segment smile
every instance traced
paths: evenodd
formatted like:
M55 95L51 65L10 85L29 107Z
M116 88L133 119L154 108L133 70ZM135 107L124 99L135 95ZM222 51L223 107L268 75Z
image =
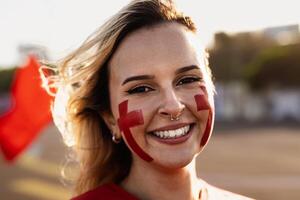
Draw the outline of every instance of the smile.
M187 125L185 126L177 129L171 130L157 131L153 131L152 134L162 139L170 139L177 138L187 135L191 127L191 125Z

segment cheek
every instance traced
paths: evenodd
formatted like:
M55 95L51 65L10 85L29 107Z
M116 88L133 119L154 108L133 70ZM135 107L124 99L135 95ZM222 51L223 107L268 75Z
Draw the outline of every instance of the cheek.
M203 110L201 111L197 111L195 115L199 122L200 120L201 124L201 127L204 128L205 128L207 119L208 119L209 115L209 111L207 110Z
M197 104L195 100L195 95L196 97L198 90L192 92L188 92L181 96L182 101L188 110L198 119L202 121L205 120L206 116L205 112L199 112L197 106Z
M126 100L119 104L119 114L118 125L120 130L123 134L127 144L140 158L148 162L152 161L153 159L138 145L133 136L131 130L134 127L138 126L142 126L144 124L143 113L142 115L142 110L134 110L128 111L128 100Z
M201 127L202 135L199 142L200 146L201 147L205 146L207 143L210 137L212 130L214 118L214 108L212 98L208 98L208 94L204 86L202 86L198 89L194 91L196 92L192 93L185 93L182 97L182 99L185 104L201 124Z
M149 128L149 126L153 125L153 120L154 116L156 116L159 104L158 103L157 104L158 100L157 98L150 97L146 99L138 99L131 100L130 98L129 110L141 110L143 115L144 123L143 125L135 127L132 129L132 133L134 133L139 132L139 133L147 131Z
M200 146L202 147L206 145L210 137L212 132L213 122L213 115L210 109L208 112L207 119L205 127L202 138L201 137Z
M197 107L197 111L200 113L204 111L208 111L208 113L205 127L203 135L200 142L200 146L205 146L207 143L210 137L212 130L214 118L214 108L212 100L212 98L208 98L208 94L205 87L201 85L200 89L200 93L194 96L196 105Z
M130 103L129 108L131 110L142 109L143 113L143 116L148 115L149 115L150 112L152 115L158 105L158 101L159 99L157 95L150 95L144 98L130 99Z

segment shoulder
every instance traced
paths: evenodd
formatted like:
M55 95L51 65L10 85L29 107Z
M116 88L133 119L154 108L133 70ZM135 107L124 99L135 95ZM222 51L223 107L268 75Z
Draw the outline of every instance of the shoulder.
M207 184L207 190L208 196L210 200L253 200L255 199L251 198L245 196L242 196L242 195L227 191L223 189Z
M139 200L136 198L132 195L128 193L124 190L118 186L114 184L105 184L87 192L80 195L71 199L72 200Z

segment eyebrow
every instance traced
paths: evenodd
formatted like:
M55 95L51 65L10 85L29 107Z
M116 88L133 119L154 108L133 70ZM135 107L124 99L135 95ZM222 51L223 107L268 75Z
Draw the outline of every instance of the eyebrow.
M191 66L187 66L177 69L175 73L176 74L184 73L185 72L196 69L199 70L199 67L196 65L189 65Z
M122 85L123 85L131 81L144 80L154 79L154 76L152 75L139 75L137 76L133 76L128 78L123 81Z
M122 85L126 84L127 83L132 81L145 80L154 79L154 76L152 75L137 75L139 76L135 76L129 77L123 81ZM177 69L175 72L175 74L185 73L184 72L196 69L200 70L199 69L199 67L195 65L189 65L191 66L187 66Z

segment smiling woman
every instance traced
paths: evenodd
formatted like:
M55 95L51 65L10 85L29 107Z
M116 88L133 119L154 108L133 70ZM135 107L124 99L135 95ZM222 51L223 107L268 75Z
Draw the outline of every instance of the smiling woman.
M212 186L196 176L195 158L203 150L211 135L214 119L213 87L210 70L207 64L205 53L197 44L196 28L192 20L188 17L176 10L171 1L149 0L134 0L115 15L97 31L78 49L57 64L57 74L49 78L58 89L53 111L54 119L60 130L69 138L69 142L77 153L80 166L80 172L75 188L76 200L91 199L182 199L190 200L203 199L248 199L248 198L219 189ZM66 113L60 114L59 109L62 103Z

